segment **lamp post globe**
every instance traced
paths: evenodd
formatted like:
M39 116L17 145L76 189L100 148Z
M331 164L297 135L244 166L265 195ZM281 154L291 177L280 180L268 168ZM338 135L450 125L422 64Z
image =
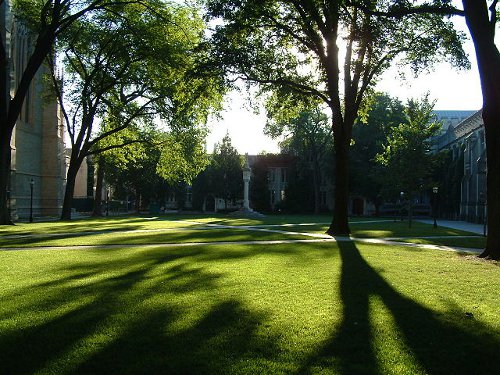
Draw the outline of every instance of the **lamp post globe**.
M432 188L433 197L432 195L432 202L433 220L433 227L436 228L437 228L437 207L438 187L436 186Z

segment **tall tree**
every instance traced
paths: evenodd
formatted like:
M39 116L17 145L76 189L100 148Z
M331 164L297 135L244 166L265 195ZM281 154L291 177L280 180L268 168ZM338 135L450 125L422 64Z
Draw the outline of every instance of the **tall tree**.
M495 42L495 34L499 10L498 0L491 1L488 9L488 1L470 0L463 0L464 11L466 20L475 48L483 96L483 108L482 115L484 122L487 153L487 196L488 234L486 248L480 257L489 257L500 261L500 134L500 54Z
M373 9L364 2L355 0L351 3L366 14L379 16L383 19L389 19L398 20L409 16L426 14L448 16L453 15L464 16L475 48L483 98L483 108L482 115L485 127L485 134L488 164L487 173L487 191L488 225L489 231L485 250L480 256L500 260L500 221L496 218L500 216L500 65L500 53L495 43L495 37L500 7L498 0L462 0L463 9L453 7L450 0L434 0L415 5L410 2L397 2L394 6L381 9Z
M16 0L14 9L10 10L10 1L0 0L1 12L5 17L0 22L3 31L0 43L0 225L10 223L10 219L7 204L7 188L10 174L11 160L11 151L10 144L16 122L19 117L23 104L31 83L37 72L54 46L55 40L61 36L74 22L87 14L98 12L104 9L108 9L125 2L121 0L42 0L38 1L24 0ZM12 19L22 23L27 28L34 42L32 47L29 51L27 62L20 73L20 78L15 87L11 87L12 82L10 78L12 66L9 62L10 57L9 44L7 39L11 26L3 23L10 18L5 16L12 10L13 14ZM130 3L135 0L125 0Z
M212 17L221 17L224 21L217 28L212 38L217 58L222 64L230 79L240 78L261 84L263 88L278 92L283 98L291 92L314 97L324 102L331 112L331 123L335 154L335 174L334 217L328 232L333 235L345 235L349 233L348 218L349 177L348 152L351 141L353 125L363 104L364 95L376 79L397 57L399 64L410 64L416 72L445 57L459 67L467 64L460 42L460 37L449 22L444 21L440 16L428 14L398 19L382 19L362 11L350 1L344 0L329 1L303 0L262 1L252 0L208 0L208 10ZM378 1L362 1L371 9L378 7L384 8L401 2L388 0Z
M376 155L376 160L385 167L383 174L385 183L397 191L405 191L409 204L409 226L411 226L411 214L413 197L424 189L432 185L432 177L439 154L431 154L431 140L439 131L441 124L435 121L433 110L434 103L430 102L427 96L420 100L409 100L405 109L406 120L397 126L390 129L383 152Z
M64 48L64 59L70 81L70 89L63 93L61 83L54 79L56 90L64 111L71 145L71 153L62 213L62 219L71 219L71 205L77 172L84 158L138 140L131 140L102 147L102 140L121 132L131 126L136 126L145 118L150 124L156 115L167 121L172 131L182 132L184 127L193 126L197 120L219 97L215 91L211 91L210 80L201 80L189 75L196 61L196 55L193 51L201 40L203 26L199 19L180 6L168 6L163 3L148 2L140 5L134 4L125 5L118 11L106 13L75 22L65 38L59 41ZM67 111L64 103L67 98L73 103ZM111 120L99 124L97 120L105 116ZM207 100L213 94L214 101Z

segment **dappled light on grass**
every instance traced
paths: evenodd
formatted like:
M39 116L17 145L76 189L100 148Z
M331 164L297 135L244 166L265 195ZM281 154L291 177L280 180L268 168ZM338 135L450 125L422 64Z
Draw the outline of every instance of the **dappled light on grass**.
M50 235L46 235L23 237L10 237L1 239L3 246L7 247L65 246L108 245L129 245L152 244L208 243L213 242L228 242L270 240L283 240L283 233L253 232L248 230L230 229L218 229L216 228L204 229L177 228L175 229L128 231L114 231L107 233L68 233L55 236ZM286 235L286 239L304 239L305 237L299 234Z
M413 222L411 228L409 228L407 221L395 221L373 222L368 225L362 222L356 223L351 223L351 230L354 237L384 238L387 237L411 237L413 238L421 236L446 236L471 235L471 233L443 227L433 228L432 225L418 222Z
M445 238L421 238L419 239L415 238L405 239L405 243L406 242L421 244L432 244L448 246L457 247L468 248L483 249L486 245L486 237L478 236L472 236L465 238L466 237L458 238L451 237Z

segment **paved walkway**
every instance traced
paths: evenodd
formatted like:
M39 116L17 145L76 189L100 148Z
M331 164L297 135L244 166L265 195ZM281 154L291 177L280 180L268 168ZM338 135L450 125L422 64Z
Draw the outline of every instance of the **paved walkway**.
M437 225L443 227L466 231L477 234L483 235L483 231L484 229L483 224L479 224L471 223L463 221L441 220L437 220ZM420 219L417 221L424 223L433 224L433 219Z

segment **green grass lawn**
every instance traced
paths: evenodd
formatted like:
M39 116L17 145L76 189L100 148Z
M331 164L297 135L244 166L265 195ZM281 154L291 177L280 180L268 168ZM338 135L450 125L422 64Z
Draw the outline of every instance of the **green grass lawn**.
M208 243L189 247L105 247L77 249L0 251L0 374L7 374L300 374L497 374L499 369L497 356L500 351L500 267L496 263L454 253L348 242L273 244L208 244L216 240L232 240L231 230L218 229L195 229L200 221L231 225L279 225L278 218L255 220L176 216L175 220L130 218L74 221L70 223L38 223L1 229L1 244L13 234L79 233L83 235L64 240L86 239L86 243L107 244L115 236L122 236L120 243L152 243L157 235L173 235L179 243L197 235L194 241ZM290 235L242 230L233 233L235 239L296 238ZM382 230L367 222L363 230ZM125 230L143 230L148 232L126 234ZM392 228L390 232L399 235L404 229ZM105 232L98 234L85 234L98 229ZM427 227L427 237L434 232Z

